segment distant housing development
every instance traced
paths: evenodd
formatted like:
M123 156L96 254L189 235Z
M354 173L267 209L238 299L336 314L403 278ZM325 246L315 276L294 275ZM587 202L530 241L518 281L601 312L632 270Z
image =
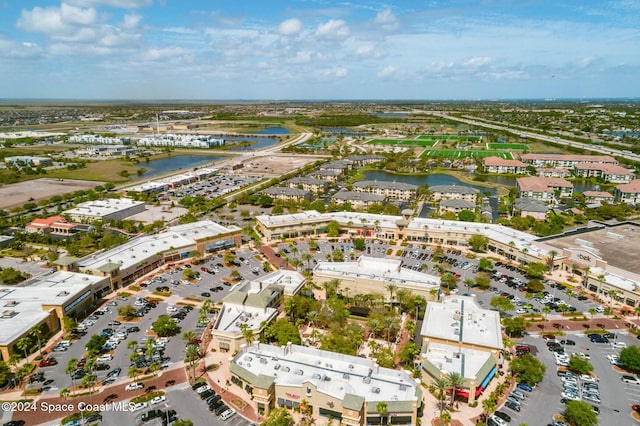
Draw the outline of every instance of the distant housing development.
M535 167L560 168L572 169L575 165L583 163L591 163L610 164L617 165L618 161L613 157L601 155L575 155L553 154L524 154L520 157L522 161Z
M408 200L416 196L418 187L415 185L399 182L377 181L358 181L353 184L353 190L359 192L367 192L393 199L402 200Z
M223 138L206 135L195 135L161 134L138 139L135 143L139 146L181 147L190 148L211 148L225 145L225 141Z

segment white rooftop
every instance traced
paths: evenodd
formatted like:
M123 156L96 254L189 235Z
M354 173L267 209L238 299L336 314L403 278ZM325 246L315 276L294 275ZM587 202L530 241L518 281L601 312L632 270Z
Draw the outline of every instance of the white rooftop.
M421 355L434 365L445 375L452 372L460 373L464 377L468 379L476 379L479 372L489 359L494 357L490 352L440 343L434 342L430 342Z
M117 199L106 199L84 202L79 204L74 208L65 211L64 213L74 216L80 216L100 218L113 213L127 209L136 206L143 205L146 203L126 198L121 198Z
M220 332L235 334L240 333L242 324L247 324L249 330L256 332L260 330L261 324L268 322L277 315L277 308L263 308L233 303L224 303L213 328Z
M415 401L417 397L416 382L410 375L402 371L379 367L371 360L297 345L277 346L258 344L244 349L235 357L234 362L257 376L261 375L275 377L275 382L281 386L303 387L305 383L313 383L318 391L338 399L343 399L348 394L359 396L370 402L379 401Z
M122 270L137 264L171 248L177 249L192 246L196 239L201 239L239 230L240 228L233 226L226 227L208 220L204 220L187 224L170 227L167 231L152 235L147 235L135 238L110 250L87 257L78 262L80 270L95 270L107 263L119 263Z
M258 293L261 289L271 284L282 286L284 289L284 295L294 295L298 292L305 281L305 279L303 275L296 271L288 270L277 270L254 280L249 281L243 284L238 290L250 293Z
M440 284L440 277L406 268L401 268L402 260L394 259L372 257L362 255L356 261L342 262L319 262L314 269L315 272L333 274L338 276L374 280L387 283L391 283L404 284L426 289L439 288Z
M256 219L261 222L268 226L281 225L292 223L298 224L303 222L310 221L316 221L326 216L314 210L309 210L292 214L276 215L257 215Z
M503 349L503 344L499 312L480 308L472 296L446 296L440 303L430 302L427 306L421 331L421 335L425 337L434 338L497 349Z
M82 296L83 290L105 279L104 277L95 276L72 272L58 271L28 281L20 286L0 286L0 330L0 344L9 344L25 333L32 327L49 316L48 311L43 310L43 305L62 306Z

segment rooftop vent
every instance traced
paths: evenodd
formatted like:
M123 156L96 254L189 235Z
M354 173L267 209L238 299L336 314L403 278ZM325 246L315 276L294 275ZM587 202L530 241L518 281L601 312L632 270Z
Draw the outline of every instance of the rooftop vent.
M18 314L19 313L13 310L6 310L2 312L1 318L6 319L12 318Z
M8 301L5 306L8 307L16 306L19 302L18 302L14 300L10 300L12 301Z

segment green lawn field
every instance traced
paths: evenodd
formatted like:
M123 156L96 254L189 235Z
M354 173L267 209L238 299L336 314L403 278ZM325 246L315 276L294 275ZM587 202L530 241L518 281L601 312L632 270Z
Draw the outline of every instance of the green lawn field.
M424 140L435 140L433 141L442 140L471 140L480 141L483 137L479 135L454 135L436 134L431 135L420 135L415 139Z
M378 145L398 145L409 146L430 147L434 146L437 142L436 140L420 140L416 139L412 140L407 140L385 139L373 139L369 141L368 140L367 144Z
M421 155L421 157L441 157L449 159L476 158L481 158L493 156L499 157L505 159L511 159L513 158L510 152L500 151L489 151L467 150L425 150Z
M500 150L520 150L524 151L526 150L530 150L529 146L525 144L509 143L488 143L487 145L487 149Z

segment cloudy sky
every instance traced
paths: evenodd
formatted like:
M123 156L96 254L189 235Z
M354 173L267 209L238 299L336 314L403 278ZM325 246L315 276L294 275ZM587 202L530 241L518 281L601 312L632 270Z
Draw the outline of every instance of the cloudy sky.
M392 2L353 0L0 0L0 98L122 99L452 99L640 97L640 0L396 0Z

